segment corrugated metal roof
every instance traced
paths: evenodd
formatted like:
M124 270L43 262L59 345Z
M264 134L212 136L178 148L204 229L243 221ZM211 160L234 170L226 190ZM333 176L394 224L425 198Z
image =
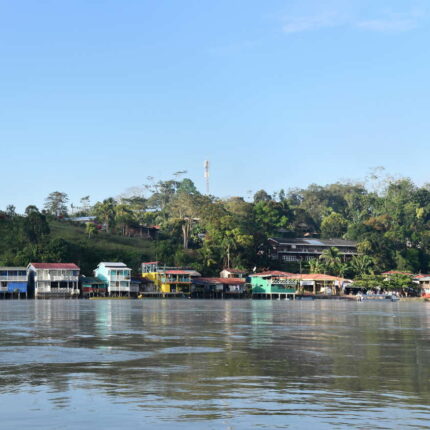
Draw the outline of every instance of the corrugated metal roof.
M202 275L198 272L193 270L166 270L162 272L166 274L170 274L185 275L196 276L200 277Z
M37 269L71 269L80 270L80 269L76 264L72 263L30 263L30 265Z
M126 264L121 262L101 262L100 265L102 264L106 267L119 268L127 268Z
M340 247L344 246L351 247L356 247L357 243L353 241L338 238L332 239L326 239L304 238L269 238L269 240L276 242L281 245L296 245L300 244L302 245L321 246Z
M324 274L293 274L287 278L300 280L317 281L348 281L347 279Z
M232 273L246 274L247 272L243 270L239 269L229 268L225 268L221 271L226 271Z
M267 271L250 275L251 277L254 276L264 277L269 276L287 276L294 275L293 273L287 272L279 271L273 270L275 271Z
M210 277L206 278L202 277L203 278L197 278L193 280L193 283L212 284L219 284L232 285L245 284L245 280L241 278L228 278Z
M403 275L412 276L413 274L409 272L406 272L394 270L390 270L390 271L383 272L382 275L395 275L395 274L399 275Z

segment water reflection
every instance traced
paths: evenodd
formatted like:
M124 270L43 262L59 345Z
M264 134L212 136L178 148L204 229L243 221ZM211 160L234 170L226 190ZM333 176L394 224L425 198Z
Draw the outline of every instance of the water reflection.
M6 301L0 302L0 385L2 417L8 428L54 428L63 419L62 427L82 425L92 428L126 428L151 423L160 428L201 428L203 420L205 428L307 428L312 425L321 428L386 428L401 427L428 428L430 397L429 374L429 305L419 303L350 303L330 301L301 302L255 301L146 300L140 301Z

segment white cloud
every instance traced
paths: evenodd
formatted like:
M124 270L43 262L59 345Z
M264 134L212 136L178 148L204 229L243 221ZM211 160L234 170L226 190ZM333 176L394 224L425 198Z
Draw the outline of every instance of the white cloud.
M356 22L356 27L368 30L383 32L399 32L412 30L418 27L425 16L424 10L414 9L407 13L403 14L397 14L391 13L382 18L376 19L369 19Z
M374 19L372 20L367 20L356 23L356 27L363 29L374 31L385 32L398 32L412 30L418 27L419 23L415 20L411 19Z
M373 11L367 12L366 16L362 16L357 9L354 11L340 8L336 11L321 11L315 15L299 16L289 16L284 18L283 32L290 34L310 31L314 31L326 28L348 27L377 32L396 32L409 31L419 27L426 16L425 10L416 8L403 13L395 13L388 11L381 12Z
M335 14L328 13L317 16L300 17L288 19L286 19L283 27L283 31L287 33L297 33L299 32L317 30L323 28L331 27L335 27L341 24L342 20Z

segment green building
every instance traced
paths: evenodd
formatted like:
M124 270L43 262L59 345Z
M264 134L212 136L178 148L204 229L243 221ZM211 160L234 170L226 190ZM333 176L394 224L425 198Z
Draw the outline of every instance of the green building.
M83 297L102 297L107 296L108 286L107 282L99 278L95 277L81 277L81 283L82 287L81 289Z
M298 281L290 278L293 274L287 272L275 271L270 271L250 275L251 282L252 296L253 298L268 299L285 299L290 298L294 299L297 292Z

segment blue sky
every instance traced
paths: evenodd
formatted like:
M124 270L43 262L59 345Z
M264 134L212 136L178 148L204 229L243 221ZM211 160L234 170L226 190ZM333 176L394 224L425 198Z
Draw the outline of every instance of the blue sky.
M389 173L412 177L419 185L428 181L430 88L429 77L430 4L426 1L388 0L283 0L152 1L138 0L66 0L16 1L0 0L0 140L2 159L0 209L13 202L21 212L28 204L43 205L44 198L53 190L68 192L72 203L89 194L92 202L123 193L130 187L138 187L147 182L146 178L169 179L177 170L185 170L203 192L203 161L211 161L211 193L221 196L244 195L262 188L270 191L316 183L325 184L345 179L362 180L373 166L384 166Z

